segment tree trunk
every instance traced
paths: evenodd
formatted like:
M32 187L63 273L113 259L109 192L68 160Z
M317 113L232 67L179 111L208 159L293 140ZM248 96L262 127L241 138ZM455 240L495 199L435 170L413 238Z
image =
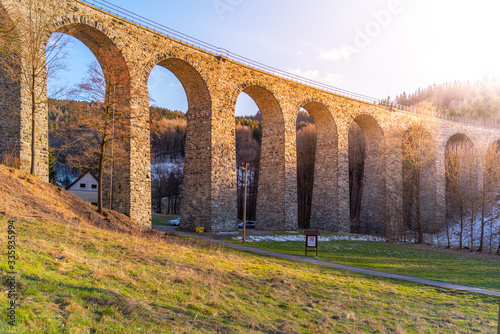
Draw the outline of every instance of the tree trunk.
M102 193L103 185L102 181L103 177L103 169L104 159L105 147L105 143L104 139L103 139L100 145L99 165L98 166L98 213L102 214L103 212L103 202Z
M35 80L36 78L34 72L33 72L31 80L31 115L32 119L31 144L31 164L30 173L35 176L36 170L36 163L35 165L36 159L36 103ZM34 71L36 69L31 69Z
M423 244L423 231L421 219L421 203L420 190L420 186L417 186L416 189L415 193L416 199L416 220L417 224L418 240L418 244ZM416 185L420 185L420 180L418 177L415 181Z
M480 244L478 250L479 252L483 252L484 242L484 238L485 220L485 197L484 199L485 195L483 192L482 208L481 209L481 223L480 240Z
M471 226L470 239L470 251L472 252L474 249L474 217L475 210L474 203L474 195L472 189L472 181L470 185L471 189L471 215L470 222ZM468 176L471 177L473 176Z
M161 214L162 212L162 200L161 185L158 190L158 213Z
M447 248L450 248L450 240L449 225L449 221L450 219L449 214L450 213L446 212L446 227L447 243Z
M462 249L463 247L463 229L464 225L463 218L463 208L461 205L460 210L460 224L459 241L459 249Z

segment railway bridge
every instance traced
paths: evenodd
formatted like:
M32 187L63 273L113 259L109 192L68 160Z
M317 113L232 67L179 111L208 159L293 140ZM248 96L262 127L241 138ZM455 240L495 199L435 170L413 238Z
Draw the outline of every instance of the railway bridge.
M69 34L84 43L104 67L107 61L122 65L127 74L130 98L129 104L133 114L130 139L125 143L127 154L126 161L114 178L112 207L128 215L139 224L148 225L151 221L151 189L148 79L153 67L160 65L171 71L183 85L188 101L186 147L182 201L182 226L189 229L200 226L212 231L234 231L237 214L237 186L235 140L235 104L241 92L248 94L256 103L262 115L262 140L257 217L260 226L267 229L292 230L297 228L297 195L296 122L299 111L305 108L314 120L317 130L317 143L311 223L312 228L340 231L350 231L349 158L349 128L355 123L361 128L366 142L361 221L390 224L403 216L400 204L403 200L402 148L396 143L390 149L387 144L402 142L407 132L423 124L434 124L428 131L437 151L432 174L433 182L428 190L427 218L438 223L444 221L446 209L445 153L448 143L457 138L466 138L477 150L485 143L492 145L500 139L500 129L481 124L452 119L399 106L389 105L375 99L334 88L274 69L189 37L117 7L105 1L51 0L40 10L47 22L44 38L39 47L44 49L52 33ZM48 119L46 102L36 107L34 123L32 117L31 103L26 85L2 72L0 79L0 154L10 154L17 158L21 169L29 170L32 152L32 124L35 124L36 175L43 180L48 180ZM3 22L13 22L17 19L28 20L26 4L32 0L0 0ZM28 65L27 55L20 54L18 66L20 74ZM113 50L114 59L102 57L102 50ZM46 90L46 78L36 84ZM395 134L397 141L388 139Z

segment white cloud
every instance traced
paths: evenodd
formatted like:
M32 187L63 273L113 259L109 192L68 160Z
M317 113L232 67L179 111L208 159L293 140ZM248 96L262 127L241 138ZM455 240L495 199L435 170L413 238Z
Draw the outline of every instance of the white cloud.
M327 84L334 85L338 85L343 81L343 77L341 75L332 73L326 73L326 76L322 76L318 70L308 70L306 71L299 68L295 68L297 69L288 69L288 72L295 75L305 78L326 83Z
M317 80L319 75L319 71L315 70L311 70L303 71L302 69L298 68L294 69L288 69L288 72L302 77L314 80Z
M339 74L327 73L326 77L324 81L329 84L336 85L340 84L343 80L343 77L340 75Z
M321 51L318 57L319 59L336 61L338 60L345 59L349 59L352 52L349 52L348 48L346 46L334 49L327 51Z

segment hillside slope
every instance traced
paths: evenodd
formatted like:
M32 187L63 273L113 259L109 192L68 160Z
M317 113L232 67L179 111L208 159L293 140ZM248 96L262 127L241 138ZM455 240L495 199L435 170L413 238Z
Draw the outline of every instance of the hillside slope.
M137 226L126 216L107 209L107 218L96 213L96 207L91 205L59 187L53 185L39 180L26 172L0 165L0 213L22 220L31 220L33 219L72 225L78 224L79 225L93 226L121 232L132 232L137 230Z
M0 252L7 253L7 222L12 216L16 234L15 260L17 303L15 328L7 324L6 311L9 300L6 293L0 294L1 315L0 333L369 333L408 333L421 332L446 333L494 333L498 311L498 299L472 294L460 294L450 291L325 268L317 266L249 254L170 234L137 230L127 217L111 212L106 220L93 213L92 207L59 189L34 179L27 174L0 166ZM3 292L8 289L7 273L11 271L4 256L0 262Z

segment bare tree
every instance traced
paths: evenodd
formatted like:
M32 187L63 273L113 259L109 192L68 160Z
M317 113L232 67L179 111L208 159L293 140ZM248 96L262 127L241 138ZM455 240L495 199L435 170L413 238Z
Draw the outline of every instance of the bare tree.
M470 243L469 245L470 251L474 251L474 237L475 239L474 230L476 217L479 206L478 204L480 197L478 182L478 176L477 172L481 169L481 164L477 150L471 145L464 145L465 154L462 156L466 182L465 190L467 191L467 205L470 230Z
M247 219L256 219L256 209L258 185L258 179L260 156L260 143L256 140L252 134L252 130L250 126L237 124L235 129L236 135L236 152L237 184L238 186L237 191L238 217L243 218L244 182L244 173L241 172L242 165L245 163L249 163L248 172L248 185L247 189L248 193L247 202Z
M182 185L182 170L179 165L175 165L170 171L168 175L167 182L166 192L167 200L167 207L165 213L170 214L175 214L175 215L179 214L180 208L181 197Z
M483 182L482 186L479 190L479 204L481 213L480 230L480 244L478 250L480 252L484 251L484 243L485 229L487 224L490 223L490 243L489 248L491 252L491 239L493 235L493 221L500 219L500 213L498 209L498 202L497 197L500 187L500 145L498 141L486 148L483 158Z
M464 139L450 143L446 149L446 167L447 197L447 220L459 223L459 249L463 248L463 240L466 220L469 214L471 226L471 232L473 229L473 221L475 213L475 198L476 194L474 181L475 169L478 168L476 156L472 147L471 143ZM471 233L471 243L473 238L473 231Z
M126 145L112 145L118 143L128 142L131 137L130 125L132 120L130 104L130 89L128 72L123 63L115 60L119 58L116 50L101 50L98 57L101 61L102 69L97 62L91 63L87 71L87 76L73 93L76 98L89 102L88 106L74 115L69 129L64 130L72 133L75 139L65 146L79 151L68 158L68 164L74 167L92 169L98 172L98 212L102 213L103 203L102 199L104 166L108 162L123 162L119 159L126 159L127 155ZM110 154L113 146L114 153Z
M0 31L1 38L0 43L0 66L4 74L12 80L18 82L28 97L31 116L31 165L30 170L31 174L36 175L36 143L39 136L37 127L36 116L42 111L47 104L47 92L46 85L48 79L57 77L58 71L65 69L65 59L67 54L65 47L69 42L68 35L58 33L51 35L53 28L52 24L55 17L54 11L50 10L53 1L47 0L27 0L20 3L8 19L6 13L2 13L2 27ZM61 94L65 87L60 87L50 92L53 98Z
M424 242L424 232L431 232L431 226L435 226L435 187L433 182L435 174L436 145L430 133L436 133L434 123L428 120L415 122L409 129L401 125L394 125L386 130L384 147L387 157L388 165L385 172L387 191L387 236L389 240L397 236L399 240L406 241L407 231L410 230L414 232L414 241L420 244Z
M462 174L458 172L461 168L461 163L459 146L452 144L451 147L447 147L446 152L446 179L447 187L446 185L447 211L447 229L449 229L450 223L448 222L455 222L457 213L459 216L458 222L460 223L459 242L459 248L462 248L465 210L465 201L462 188L463 183L462 180ZM448 239L448 248L450 245Z
M430 135L430 126L422 121L410 128L403 136L402 151L404 199L403 203L404 215L410 228L416 232L417 238L416 242L420 244L424 242L423 237L424 230L428 230L430 223L428 215L426 220L422 217L425 209L429 210L431 208L424 208L423 204L424 200L430 201L428 197L424 199L425 196L433 197L426 190L430 188L428 184L432 182L434 175L434 162L436 158L436 147L434 141ZM435 202L430 205L434 206Z
M168 179L168 169L165 164L161 163L152 164L151 171L151 180L152 200L157 200L157 213L162 213L162 199L166 192L167 185Z

